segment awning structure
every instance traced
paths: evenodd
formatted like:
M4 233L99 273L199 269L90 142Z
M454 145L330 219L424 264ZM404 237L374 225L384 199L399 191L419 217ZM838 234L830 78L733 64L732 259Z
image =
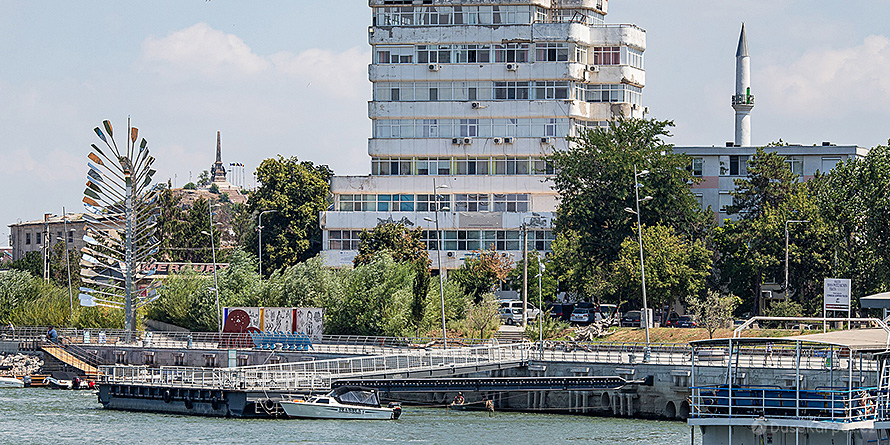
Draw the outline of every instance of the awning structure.
M860 307L866 309L870 308L885 309L890 309L890 292L884 292L880 293L871 295L860 298Z
M787 343L792 343L797 341L845 347L857 351L873 351L878 352L890 350L890 332L881 328L873 328L869 329L857 329L784 337L756 337L726 338L693 341L689 343L696 347L725 346L731 340L734 345L746 344Z

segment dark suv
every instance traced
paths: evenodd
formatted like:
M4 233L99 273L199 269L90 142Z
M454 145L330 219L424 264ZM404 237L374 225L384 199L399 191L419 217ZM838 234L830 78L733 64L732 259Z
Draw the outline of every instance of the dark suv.
M551 317L560 320L565 321L569 320L574 309L574 304L564 304L552 303L548 305L548 309L550 312Z
M624 314L621 318L620 323L621 327L641 327L641 311L635 310L637 311L629 311Z

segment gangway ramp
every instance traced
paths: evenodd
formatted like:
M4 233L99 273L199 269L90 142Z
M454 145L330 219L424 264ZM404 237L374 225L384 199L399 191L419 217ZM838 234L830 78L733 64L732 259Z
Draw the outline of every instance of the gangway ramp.
M48 354L65 364L77 369L82 372L82 374L88 378L93 379L97 378L98 371L96 367L87 363L70 353L60 346L54 345L48 345L44 344L41 348L43 352Z
M525 344L511 344L474 347L424 350L382 355L229 368L194 368L172 367L150 368L123 366L103 366L101 383L114 384L158 385L172 387L256 391L297 392L330 389L333 381L345 379L368 378L395 379L453 376L489 370L514 368L525 365L529 358L529 346Z

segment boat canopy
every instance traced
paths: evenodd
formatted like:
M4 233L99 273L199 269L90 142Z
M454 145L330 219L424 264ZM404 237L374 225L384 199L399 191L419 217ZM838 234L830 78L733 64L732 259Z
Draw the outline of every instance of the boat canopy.
M867 296L860 298L860 304L861 308L869 308L890 309L890 292L884 292Z
M372 388L357 386L342 386L334 389L329 395L334 398L340 403L348 405L356 405L374 407L380 407L378 395L376 390Z
M857 329L784 337L747 337L700 340L689 342L694 347L710 347L727 345L731 341L736 344L793 343L799 341L814 344L820 344L844 347L853 350L867 352L865 351L880 352L890 350L890 332L882 328L873 328L871 329Z

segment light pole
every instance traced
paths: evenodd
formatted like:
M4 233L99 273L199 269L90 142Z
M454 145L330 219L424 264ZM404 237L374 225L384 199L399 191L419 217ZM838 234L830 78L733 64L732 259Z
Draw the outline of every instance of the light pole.
M789 223L808 223L810 220L787 220L785 223L785 260L784 281L784 285L783 290L787 298L788 295L789 281L789 231L788 227Z
M214 280L214 287L217 311L218 326L219 332L222 332L221 312L218 287L217 266L215 252L215 243L213 233L213 229L214 225L213 220L213 208L221 206L218 204L210 204L208 201L208 207L210 222L210 229L209 233L206 231L202 231L201 234L207 234L210 238L211 244Z
M67 222L68 218L65 212L65 208L63 206L63 222L65 234L64 238L65 256L67 272L68 283L69 297L69 306L70 314L73 314L73 296L71 286L71 280L70 265L67 239L69 234L67 227Z
M543 328L543 319L542 290L542 278L545 268L543 262L543 258L540 252L538 252L539 271L538 275L539 281L539 313L538 317L539 331L539 343L541 360L544 361Z
M637 171L636 165L634 165L634 182L636 211L630 208L625 208L625 211L635 214L637 218L639 247L640 255L643 313L641 320L645 328L645 335L644 362L649 362L650 358L650 343L649 326L650 320L647 302L643 250L640 210L640 203L652 199L652 196L646 196L641 200L639 196L639 189L642 185L638 182L640 177L644 176L650 172L647 170Z
M442 319L443 349L447 348L447 337L445 317L444 284L443 267L441 257L441 244L444 238L441 233L439 227L439 220L438 215L440 210L445 211L451 210L447 206L439 209L438 189L443 188L448 188L447 184L437 186L433 177L433 193L431 205L434 205L435 218L434 220L428 217L424 217L424 220L435 223L437 240L436 246L440 286L440 296Z
M257 227L259 239L258 240L258 247L259 269L259 273L261 279L262 277L262 231L263 227L262 222L262 216L264 213L277 212L277 210L266 210L260 212L258 218L258 225Z

